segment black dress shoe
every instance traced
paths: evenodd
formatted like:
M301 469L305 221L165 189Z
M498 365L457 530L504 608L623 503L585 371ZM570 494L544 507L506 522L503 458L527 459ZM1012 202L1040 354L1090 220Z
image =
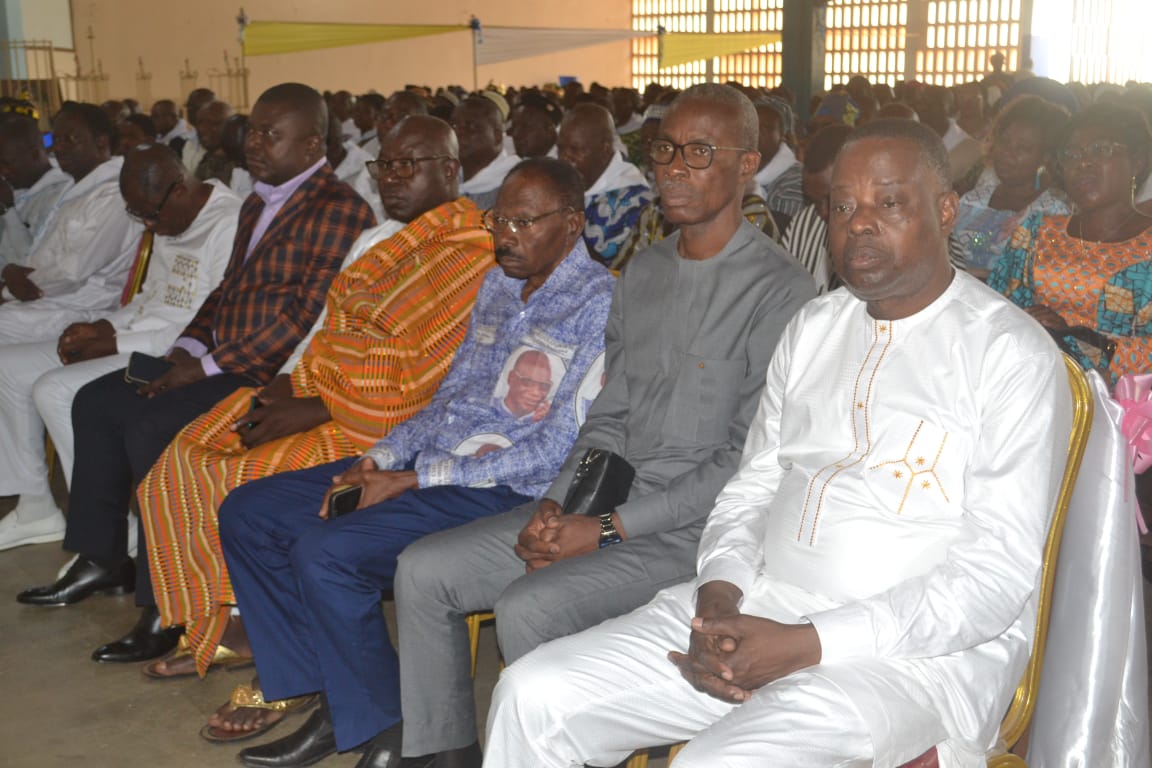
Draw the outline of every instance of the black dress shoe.
M30 588L17 594L17 601L24 604L47 606L62 606L76 603L96 593L115 595L120 595L133 592L135 587L135 568L130 558L114 568L106 569L83 557L79 557L67 571L57 581L50 585Z
M402 723L398 723L380 732L366 744L364 753L354 768L400 768L401 763L402 731Z
M405 757L394 768L481 768L483 761L483 754L477 741L465 747L418 757ZM387 763L369 763L362 766L358 764L356 768L377 768L381 766L393 767Z
M172 651L177 645L183 629L179 627L171 628L163 628L157 607L145 607L136 624L128 634L116 641L101 646L93 652L92 659L96 661L124 663L145 661L160 657Z
M311 715L307 721L295 732L275 741L262 745L244 749L238 755L240 762L254 768L300 768L314 764L336 752L336 742L332 723L326 709L322 707Z

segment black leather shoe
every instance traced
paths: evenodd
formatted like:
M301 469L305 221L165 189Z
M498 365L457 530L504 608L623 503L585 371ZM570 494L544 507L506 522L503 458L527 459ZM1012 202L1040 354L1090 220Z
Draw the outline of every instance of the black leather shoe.
M483 760L483 754L477 741L465 747L424 756L403 758L395 768L481 768ZM386 763L371 763L364 766L358 764L356 768L379 768L379 766L393 767Z
M135 568L130 558L115 568L106 569L83 557L79 557L67 571L57 581L50 585L30 588L19 593L16 599L22 604L48 606L64 606L78 602L96 593L115 595L120 595L133 592L135 587Z
M171 628L163 628L157 607L145 607L136 624L128 634L116 641L101 646L92 653L93 661L125 663L145 661L160 657L172 651L177 645L183 629L179 627Z
M402 723L397 723L381 732L366 744L364 753L354 768L399 768L401 764L402 730Z
M240 762L254 768L300 768L314 764L336 752L336 744L332 722L326 710L322 708L312 714L306 722L295 732L275 741L262 745L244 749L238 755Z

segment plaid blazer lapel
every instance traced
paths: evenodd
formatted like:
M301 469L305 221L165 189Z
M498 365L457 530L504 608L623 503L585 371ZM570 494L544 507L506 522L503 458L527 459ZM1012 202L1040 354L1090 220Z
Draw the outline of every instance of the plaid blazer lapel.
M233 242L233 251L225 274L233 273L241 267L251 238L260 215L264 208L264 202L259 196L253 193L248 196L242 205L239 217L236 235Z
M281 233L283 228L297 224L297 214L313 200L321 190L337 180L329 165L326 163L305 181L285 203L277 213L257 247L261 247L266 243L272 243Z

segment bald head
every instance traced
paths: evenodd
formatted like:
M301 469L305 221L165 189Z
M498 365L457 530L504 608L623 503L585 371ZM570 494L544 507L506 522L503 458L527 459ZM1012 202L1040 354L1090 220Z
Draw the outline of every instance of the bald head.
M704 83L692 86L681 93L671 102L669 113L689 105L703 107L706 112L718 111L727 112L736 120L736 137L741 147L754 147L758 144L759 130L759 118L755 107L745 94L733 87L716 83Z
M212 193L212 187L198 180L187 171L174 151L162 143L134 147L126 153L120 176L120 190L129 213L157 235L172 236L182 234L194 222Z
M458 197L458 147L455 134L446 122L428 115L415 115L403 119L382 137L379 158L373 166L383 206L389 217L398 221L408 222L433 209Z
M321 94L309 86L297 83L284 83L271 87L262 93L256 102L284 107L288 111L298 114L313 130L313 135L324 137L328 131L328 109Z
M422 148L435 155L445 155L454 160L459 158L459 147L456 135L448 123L438 118L425 114L407 116L389 131L388 135L403 141L418 139L421 143Z
M185 174L185 169L179 157L168 146L161 144L145 144L129 149L126 153L120 176L122 193L126 185L134 185L147 195L160 195L178 178Z
M557 140L558 158L574 166L583 178L585 190L592 187L608 167L614 154L615 126L612 115L605 107L592 103L578 103L566 114L561 123Z

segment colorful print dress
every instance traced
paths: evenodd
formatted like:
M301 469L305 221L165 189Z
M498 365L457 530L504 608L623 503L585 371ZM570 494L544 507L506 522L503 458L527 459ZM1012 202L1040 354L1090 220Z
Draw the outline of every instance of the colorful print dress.
M1109 369L1114 380L1122 375L1152 372L1152 228L1129 240L1112 243L1100 243L1076 239L1067 234L1069 216L1032 214L1023 221L1012 237L987 284L1023 308L1044 304L1061 315L1070 326L1089 326L1117 343ZM1077 358L1087 370L1100 365L1100 350L1066 337Z

